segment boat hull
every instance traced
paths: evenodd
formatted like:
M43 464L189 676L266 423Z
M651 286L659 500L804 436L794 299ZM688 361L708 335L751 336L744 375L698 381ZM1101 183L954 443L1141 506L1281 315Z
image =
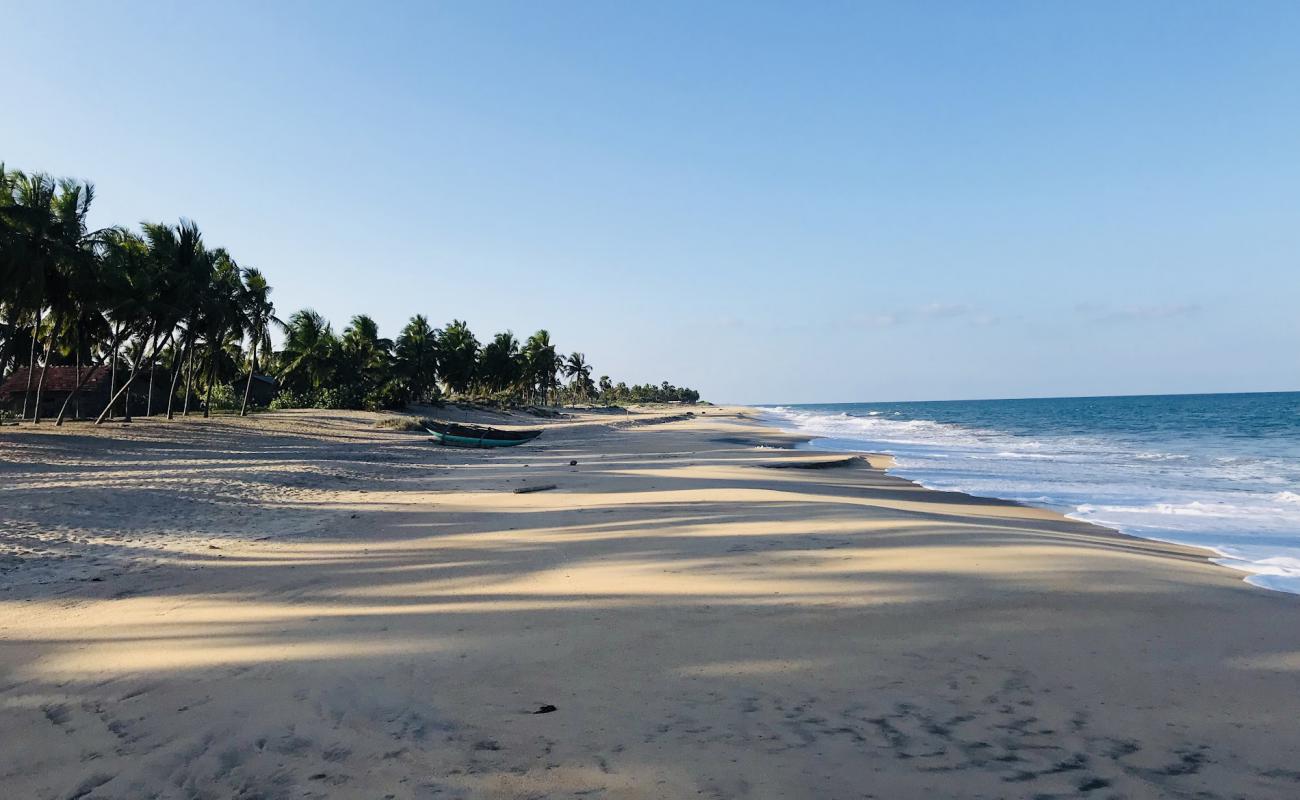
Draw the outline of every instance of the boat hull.
M532 441L541 435L540 431L526 437L505 439L501 438L491 438L491 432L485 432L482 436L475 437L437 431L426 428L432 436L432 441L445 446L485 449L516 446Z

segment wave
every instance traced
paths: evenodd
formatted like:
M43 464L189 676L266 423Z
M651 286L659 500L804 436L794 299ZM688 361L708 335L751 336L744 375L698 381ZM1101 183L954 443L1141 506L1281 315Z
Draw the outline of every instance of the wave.
M1248 452L1252 442L1246 437L1195 438L1165 422L1132 432L1088 432L1073 428L1063 433L1012 431L989 424L961 424L880 411L829 411L777 406L763 409L767 421L812 436L809 446L820 449L876 452L894 456L891 473L930 488L1012 500L1058 510L1069 517L1109 527L1130 535L1201 547L1217 554L1213 562L1249 573L1247 581L1256 586L1300 594L1300 462L1266 452Z

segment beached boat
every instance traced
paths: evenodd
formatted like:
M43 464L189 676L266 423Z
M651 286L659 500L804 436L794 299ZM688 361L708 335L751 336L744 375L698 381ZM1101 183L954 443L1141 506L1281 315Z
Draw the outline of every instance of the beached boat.
M433 441L446 446L483 448L516 446L535 439L543 433L541 429L511 431L482 426L434 422L424 428L433 436Z

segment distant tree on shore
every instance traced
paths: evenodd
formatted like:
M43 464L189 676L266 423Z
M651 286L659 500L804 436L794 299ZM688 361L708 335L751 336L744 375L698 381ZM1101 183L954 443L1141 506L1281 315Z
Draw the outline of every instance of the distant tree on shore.
M492 341L483 347L478 360L478 384L487 393L497 393L506 392L519 386L524 374L525 365L520 350L518 341L510 330L495 335Z
M479 343L464 321L454 320L440 332L437 340L438 354L438 375L449 392L460 394L465 393L469 390L477 372L477 361L479 353Z
M531 397L544 403L550 402L558 384L557 375L561 365L555 346L551 343L549 331L541 329L529 337L523 348L525 371L526 387Z
M585 355L575 351L565 359L562 369L566 377L570 378L569 388L575 398L582 402L588 401L596 393L596 388L591 378L591 366L587 364Z
M244 290L242 296L243 314L248 325L250 352L245 389L241 404L240 413L242 417L247 414L253 380L259 368L258 356L259 351L265 355L269 353L271 349L269 330L272 323L281 324L280 320L274 315L274 304L268 299L272 290L262 273L253 267L244 270Z
M500 332L482 346L466 322L456 319L436 330L423 315L414 315L393 341L382 337L374 319L358 313L337 336L329 321L311 308L299 309L282 323L271 300L272 288L263 271L239 264L225 248L209 248L193 221L142 223L136 231L123 226L90 231L86 220L95 196L93 183L9 169L0 161L0 379L18 371L22 387L11 411L36 423L57 407L59 425L70 411L80 414L79 391L104 370L109 384L96 421L142 414L188 415L195 404L206 416L219 407L249 413L259 372L279 382L274 407L399 408L410 402L436 402L446 394L503 403L695 402L698 392L665 384L628 386L603 376L593 383L591 365L580 351L562 357L545 328L520 343L511 331ZM75 378L51 408L45 380L51 367L72 368ZM284 340L279 352L272 349L271 330L281 328Z
M418 402L427 402L437 399L438 391L436 380L437 370L437 335L423 315L415 315L401 331L396 341L395 366L398 374L404 382L411 398Z

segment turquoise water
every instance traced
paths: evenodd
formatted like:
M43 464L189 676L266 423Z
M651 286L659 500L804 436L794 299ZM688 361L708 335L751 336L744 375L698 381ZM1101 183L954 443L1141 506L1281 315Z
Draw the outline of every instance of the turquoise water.
M1247 572L1250 584L1300 594L1300 392L933 402L824 404L767 407L763 410L772 422L816 437L811 446L824 449L889 453L897 459L893 473L931 487L1020 501L1057 510L1137 536L1210 548L1218 554L1217 562Z

